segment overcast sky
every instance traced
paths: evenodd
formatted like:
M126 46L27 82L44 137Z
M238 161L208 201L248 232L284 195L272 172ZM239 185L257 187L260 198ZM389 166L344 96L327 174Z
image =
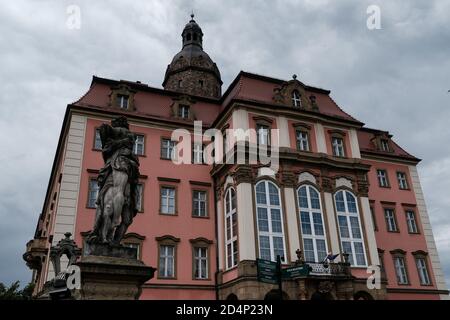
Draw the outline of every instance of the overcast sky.
M0 97L0 282L9 283L17 279L26 284L32 277L22 258L26 242L32 238L43 202L65 110L68 103L75 101L87 91L93 75L115 79L138 80L160 88L166 67L181 47L181 33L193 9L204 34L204 48L217 64L221 72L225 90L240 70L288 79L295 73L302 82L331 90L332 97L346 111L369 126L390 131L396 141L409 152L422 159L419 170L437 245L448 283L450 283L450 147L450 92L450 1L329 1L325 0L285 1L147 1L28 1L16 0L0 2L0 82L3 89ZM368 5L377 4L381 11L381 29L369 30L366 25ZM67 24L67 6L77 4L81 11L81 29L68 29Z

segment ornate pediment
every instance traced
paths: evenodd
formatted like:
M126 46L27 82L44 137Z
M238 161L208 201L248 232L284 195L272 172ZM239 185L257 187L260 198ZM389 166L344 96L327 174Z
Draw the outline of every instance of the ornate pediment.
M308 93L305 89L305 85L298 80L296 75L293 75L293 79L289 81L283 83L279 86L274 89L273 100L275 104L278 104L306 110L311 110L318 111L318 106L316 102L316 97L312 94Z
M134 97L136 90L129 88L131 87L124 83L119 83L119 84L111 88L110 99L110 106L132 111L136 110L134 102Z
M171 106L171 116L177 118L194 121L195 120L196 120L195 114L192 107L195 102L190 96L186 95L181 95L173 98L173 102Z

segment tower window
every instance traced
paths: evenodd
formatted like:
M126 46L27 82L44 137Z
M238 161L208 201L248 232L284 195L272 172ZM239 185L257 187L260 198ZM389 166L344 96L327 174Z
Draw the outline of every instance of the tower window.
M197 35L195 32L193 35L193 40L196 41L197 41Z
M187 37L187 41L190 41L191 39L191 35L192 34L188 33L186 39Z

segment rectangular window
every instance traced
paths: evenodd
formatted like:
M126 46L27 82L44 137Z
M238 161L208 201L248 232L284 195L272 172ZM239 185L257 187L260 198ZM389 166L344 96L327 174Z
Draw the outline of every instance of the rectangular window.
M161 187L161 206L160 210L162 214L175 214L175 188L171 187Z
M192 163L196 164L200 164L204 163L203 158L203 152L204 146L201 144L194 144L192 148Z
M394 260L395 267L397 279L398 284L408 284L408 279L406 269L405 261L404 257L395 257Z
M162 139L161 142L161 158L166 159L174 159L175 157L175 141L173 141L169 139Z
M403 172L397 172L397 177L399 185L399 188L403 190L409 189L406 177L406 174Z
M339 157L343 157L345 156L344 149L344 145L343 140L342 138L334 137L332 139L332 143L333 155Z
M183 119L188 119L189 117L190 111L190 107L188 105L180 104L178 108L178 117L185 118Z
M406 212L406 216L408 228L408 232L411 233L418 233L418 229L415 217L415 212L411 210L407 210Z
M386 170L379 170L381 169L377 170L377 175L380 187L389 187L388 178L387 179L387 174Z
M136 243L129 243L125 242L124 244L123 242L123 246L131 248L135 248L137 252L137 258L140 259L140 244Z
M309 144L308 137L308 133L304 131L298 131L300 130L296 131L297 150L304 151L309 151Z
M140 213L141 212L143 211L143 184L137 184L136 189L136 207Z
M164 278L174 278L175 276L175 247L170 245L162 245L160 246L159 269L159 277Z
M388 140L384 139L381 139L380 144L382 152L383 151L389 152L387 151L391 150L389 148L389 144Z
M99 129L95 129L95 133L94 148L96 150L101 150L102 148L102 143L100 135L100 131Z
M193 194L193 216L202 217L206 217L208 216L207 211L207 202L206 195L207 195L206 191L194 191Z
M144 145L145 147L144 136L142 135L136 135L136 138L134 146L133 151L136 155L144 155Z
M229 188L225 195L225 208L226 230L226 247L227 265L227 269L234 267L238 262L238 254L237 235L238 235L237 224L236 196L234 189Z
M208 277L208 249L205 247L198 247L194 248L194 278L197 279L207 279Z
M431 281L429 275L425 258L416 258L416 264L419 276L421 286L422 285L431 285Z
M90 178L89 183L88 199L87 206L89 208L96 208L96 202L99 189L99 187L96 179L91 179Z
M385 213L385 217L387 226L387 230L390 232L396 232L398 231L396 223L395 214L393 209L384 209Z
M122 109L128 109L128 101L129 97L126 95L117 95L118 102L118 106Z
M257 141L258 145L268 145L270 144L270 140L269 127L264 125L258 125L257 128Z

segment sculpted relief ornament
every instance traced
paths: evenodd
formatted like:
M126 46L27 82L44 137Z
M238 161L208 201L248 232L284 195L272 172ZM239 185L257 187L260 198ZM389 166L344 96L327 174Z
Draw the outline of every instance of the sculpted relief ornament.
M94 227L87 239L89 243L95 243L108 244L112 246L119 245L132 221L138 211L136 204L137 187L139 175L139 161L137 157L133 152L133 148L136 138L134 134L129 131L129 126L126 118L122 116L112 120L110 125L106 124L102 124L99 130L102 143L102 153L104 161L104 166L100 170L98 177L99 192L96 202L97 206Z

